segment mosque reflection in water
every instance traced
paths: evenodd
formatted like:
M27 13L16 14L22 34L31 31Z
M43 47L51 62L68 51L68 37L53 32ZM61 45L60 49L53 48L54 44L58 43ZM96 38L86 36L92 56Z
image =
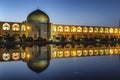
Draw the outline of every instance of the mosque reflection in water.
M50 60L58 58L74 58L78 57L95 56L104 56L115 55L119 55L120 51L120 45L116 45L112 46L108 44L109 45L101 45L97 46L89 45L85 46L81 44L77 45L69 45L71 44L63 45L57 45L53 44L55 45L48 45L42 46L38 45L40 46L35 45L31 47L18 45L15 45L14 48L6 48L5 46L1 46L0 51L0 60L1 62L16 61L21 61L26 62L27 65L29 69L35 72L39 73L45 70L50 64Z

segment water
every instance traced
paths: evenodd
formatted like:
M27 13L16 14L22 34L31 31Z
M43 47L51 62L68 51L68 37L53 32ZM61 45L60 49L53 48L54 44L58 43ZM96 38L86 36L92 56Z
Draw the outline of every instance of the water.
M40 46L42 45L36 46L38 45L27 46L21 45L23 46L17 45L13 47L5 46L1 46L0 51L0 80L120 80L120 75L119 77L120 71L120 55L119 57L120 49L120 45L113 45L115 46L108 45L104 45L96 46L90 45L86 46L82 45L71 45L67 44L69 45L48 45Z

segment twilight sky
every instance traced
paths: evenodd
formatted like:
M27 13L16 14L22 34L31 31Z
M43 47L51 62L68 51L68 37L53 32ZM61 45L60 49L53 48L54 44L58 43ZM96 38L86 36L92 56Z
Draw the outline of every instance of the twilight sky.
M120 0L0 0L0 21L18 22L22 22L22 21L26 20L28 14L33 11L39 8L40 9L46 13L47 13L50 18L50 21L57 24L66 24L81 25L85 25L102 26L117 26L119 25L120 11Z

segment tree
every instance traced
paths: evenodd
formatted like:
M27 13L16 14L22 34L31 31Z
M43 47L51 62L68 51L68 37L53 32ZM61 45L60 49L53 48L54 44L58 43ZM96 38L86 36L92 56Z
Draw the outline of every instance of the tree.
M74 41L75 41L75 37L76 36L72 35L71 40Z
M22 34L22 42L25 42L26 40L26 35L24 34Z
M61 41L65 41L66 38L62 35L61 36Z

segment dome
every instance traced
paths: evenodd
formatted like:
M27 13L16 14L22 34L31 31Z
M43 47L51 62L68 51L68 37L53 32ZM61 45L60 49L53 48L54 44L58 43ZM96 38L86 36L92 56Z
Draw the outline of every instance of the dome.
M45 13L42 11L38 9L32 12L28 15L27 20L29 22L42 22L47 23L51 20L49 20L49 16Z
M38 73L44 71L49 65L49 61L47 60L42 60L38 61L32 61L27 63L27 65L29 68L30 69L33 71Z

